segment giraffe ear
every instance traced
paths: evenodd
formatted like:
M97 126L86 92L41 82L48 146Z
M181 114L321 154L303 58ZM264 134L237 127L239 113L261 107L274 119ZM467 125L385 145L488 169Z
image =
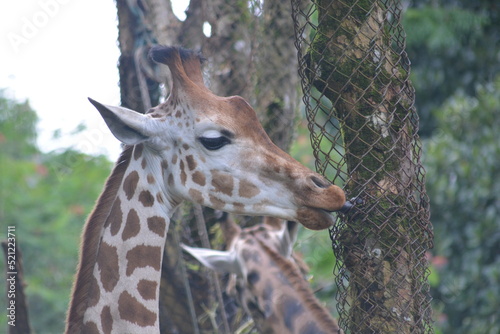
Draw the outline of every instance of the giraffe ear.
M196 248L187 246L182 243L181 247L195 258L202 264L207 267L220 272L227 273L233 273L242 276L242 272L240 266L239 266L234 252L222 251L215 250L202 248Z
M96 108L100 113L108 127L116 138L126 145L134 145L147 140L150 134L148 132L146 127L149 119L144 115L129 109L121 107L104 105L90 98L88 99Z
M280 250L281 254L287 258L290 258L293 250L293 247L297 239L298 229L298 223L291 221L284 222L280 231L279 230L278 238L280 242Z

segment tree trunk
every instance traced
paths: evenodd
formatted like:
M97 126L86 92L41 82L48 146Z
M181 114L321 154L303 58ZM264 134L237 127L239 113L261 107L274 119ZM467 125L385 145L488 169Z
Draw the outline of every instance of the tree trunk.
M292 38L293 25L289 3L284 1L264 1L264 7L251 11L247 1L206 0L191 0L184 21L180 21L173 13L170 0L147 0L136 2L117 0L120 36L120 83L123 105L139 111L144 110L144 95L141 91L140 79L133 56L138 44L153 43L168 45L179 45L193 49L200 49L208 60L205 66L207 86L218 96L240 95L250 101L272 140L286 150L290 145L298 102L297 89L298 80L295 51ZM177 246L167 244L176 242L169 231L162 270L162 279L160 287L160 315L162 332L194 333L188 307L189 297L185 292L183 272L179 270ZM211 309L214 298L207 279L190 270L188 274L191 286L206 288L192 290L198 319L203 313L202 306ZM166 67L142 63L142 67L152 66L143 74L149 80L156 76L158 81L165 83L169 91ZM188 226L191 231L197 231L191 214L186 213L182 218L184 226ZM203 35L203 26L206 21L211 27L211 37ZM205 321L200 326L201 331L210 332ZM129 4L135 4L137 8L130 10ZM217 247L216 242L211 245Z
M422 310L418 303L422 276L415 272L422 268L414 268L423 260L424 251L416 251L423 241L421 226L427 222L418 208L420 203L417 183L417 159L414 147L417 129L413 117L413 89L408 79L409 63L403 51L396 53L393 48L391 24L388 20L388 9L378 1L343 1L317 0L316 4L318 12L318 24L315 37L308 51L309 67L307 74L315 88L332 102L335 115L339 122L345 149L345 157L349 178L346 189L349 194L361 196L365 201L363 208L349 218L344 229L336 236L342 248L341 258L349 272L349 286L350 306L348 324L352 333L414 333L416 328L422 329Z
M213 301L211 289L208 278L194 271L190 271L188 275L188 279L191 295L186 289L186 278L181 261L183 256L179 244L178 238L174 229L183 230L171 223L167 236L164 255L162 266L162 275L160 287L160 333L197 333L201 332L206 333L213 331L209 319L200 317L206 310L210 308ZM191 305L194 309L190 309L190 301Z
M132 8L129 6L133 3L125 0L116 0L117 11L118 15L118 26L119 34L118 39L120 51L119 68L121 103L124 107L143 113L147 111L150 107L158 104L159 100L159 84L152 78L145 75L144 67L147 67L147 44L152 39L144 22L141 22L141 16L144 9L138 5Z
M257 40L256 51L256 82L254 86L255 98L253 105L257 106L260 115L260 119L266 131L275 144L285 151L289 149L294 131L294 125L297 114L298 98L297 89L299 85L296 50L294 45L293 30L293 22L291 18L291 7L289 2L281 1L265 1L258 35L262 37Z

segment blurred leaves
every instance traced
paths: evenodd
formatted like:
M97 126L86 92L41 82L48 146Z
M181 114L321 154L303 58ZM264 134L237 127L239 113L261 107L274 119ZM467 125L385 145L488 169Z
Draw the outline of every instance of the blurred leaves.
M65 315L74 273L77 263L79 239L84 222L96 199L112 166L105 157L94 157L70 150L47 153L40 152L36 145L36 122L38 118L27 102L20 103L5 98L0 94L0 223L0 231L6 231L8 226L16 226L17 243L23 253L27 296L32 326L37 333L55 333L63 331ZM5 328L6 317L0 317L0 328Z
M452 54L459 51L464 43L469 43L470 39L481 38L482 30L485 24L489 21L487 17L481 14L472 12L458 7L452 8L426 6L419 8L409 8L406 12L404 18L404 22L411 33L407 33L407 41L408 45L424 45L428 51ZM410 29L417 27L419 29Z
M36 113L33 112L29 105L28 100L23 103L18 103L8 99L2 98L4 90L0 90L0 148L3 156L8 156L14 158L18 158L36 153L36 123L38 119Z
M498 129L500 129L500 76L493 83L479 86L474 97L459 92L452 97L435 114L438 124L438 129L433 137L426 140L424 160L427 171L427 190L431 199L432 219L435 229L435 253L446 258L447 262L439 270L439 283L433 282L436 304L445 316L442 324L444 332L463 333L500 333L500 299L500 233L500 143Z
M414 0L405 12L403 21L407 37L407 51L412 62L412 78L417 98L416 105L421 117L422 133L426 138L423 158L427 171L427 190L431 200L432 219L435 229L435 248L431 260L433 271L430 280L435 301L436 333L500 333L500 323L500 184L500 79L492 80L499 71L500 7L497 1L489 0L472 1L456 0ZM4 98L0 90L0 230L5 231L7 226L15 225L19 244L24 255L25 274L32 325L37 333L61 333L76 265L79 237L86 216L90 211L112 167L104 157L93 157L71 150L47 153L40 152L36 145L36 114L26 101L21 103ZM328 233L303 230L295 250L302 252L305 260L311 268L313 287L323 287L331 310L334 306L332 269L334 260ZM296 134L295 144L290 151L297 158L314 169L308 131L302 126ZM319 154L329 154L332 148L323 144L322 138L314 138L321 142ZM5 328L6 317L0 317L0 328ZM4 307L5 299L0 297L0 308ZM60 130L54 137L62 137ZM80 126L75 132L83 130Z
M500 7L495 1L487 0L476 1L428 0L414 0L403 16L403 23L406 33L407 46L406 50L412 63L411 78L417 94L416 104L421 120L421 135L425 137L431 135L436 126L432 111L437 108L448 98L460 89L470 95L474 94L476 84L484 84L493 80L494 76L500 71L500 65L498 61L500 38L498 31L500 27Z

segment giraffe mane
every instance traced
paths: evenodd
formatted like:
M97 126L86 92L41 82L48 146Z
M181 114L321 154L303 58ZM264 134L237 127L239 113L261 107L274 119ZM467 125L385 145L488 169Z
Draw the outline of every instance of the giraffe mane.
M323 328L339 329L337 322L333 319L325 307L323 307L313 293L309 286L296 266L292 262L285 258L269 247L261 240L257 238L257 240L264 250L276 264L283 274L289 281L295 291L297 291L303 302L317 317Z
M83 302L87 297L93 281L92 278L93 270L101 239L101 232L108 218L126 170L129 164L133 149L133 146L126 146L119 158L113 170L108 178L103 191L98 199L94 209L90 215L86 222L82 237L81 248L78 267L75 277L67 320L67 333L79 333L83 327L83 316L88 302Z

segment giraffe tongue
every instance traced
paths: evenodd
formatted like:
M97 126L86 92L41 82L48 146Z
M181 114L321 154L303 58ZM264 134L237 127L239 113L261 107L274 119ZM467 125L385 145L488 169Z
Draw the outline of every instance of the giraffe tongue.
M339 211L341 213L345 214L354 206L353 203L352 203L348 200L342 207Z
M340 213L347 214L354 206L363 204L365 202L359 197L354 197L349 200L348 199L339 211Z

